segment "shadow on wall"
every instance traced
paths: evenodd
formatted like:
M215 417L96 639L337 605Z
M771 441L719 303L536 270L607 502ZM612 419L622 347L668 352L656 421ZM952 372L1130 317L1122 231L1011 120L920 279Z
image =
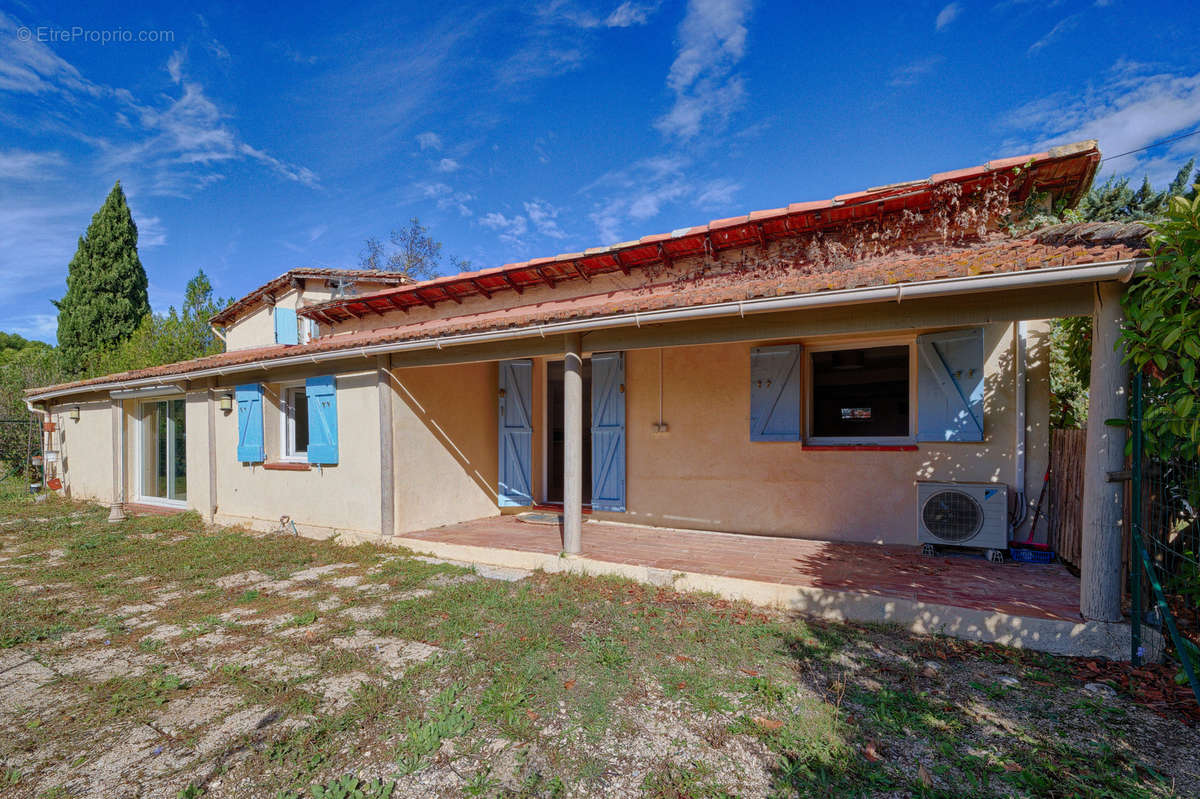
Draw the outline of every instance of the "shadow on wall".
M411 367L388 370L397 396L448 454L452 457L464 474L494 503L498 501L497 484L497 429L495 413L496 364L482 363L451 366ZM400 475L401 464L397 463L397 480L409 479L409 474ZM419 452L409 454L421 457Z

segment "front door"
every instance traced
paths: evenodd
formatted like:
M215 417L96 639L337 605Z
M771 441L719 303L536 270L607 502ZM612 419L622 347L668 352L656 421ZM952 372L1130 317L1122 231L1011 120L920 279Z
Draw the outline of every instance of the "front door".
M140 418L140 499L167 504L184 504L186 500L186 467L185 400L180 398L142 402Z

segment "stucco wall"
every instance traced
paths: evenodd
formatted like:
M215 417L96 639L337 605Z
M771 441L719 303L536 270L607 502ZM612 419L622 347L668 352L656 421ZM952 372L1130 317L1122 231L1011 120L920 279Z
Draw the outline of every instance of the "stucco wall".
M113 492L112 455L112 413L110 403L102 400L83 401L57 406L51 408L51 418L58 426L51 439L51 448L59 450L61 459L58 475L63 479L63 493L72 498L93 500L106 503L111 502ZM69 409L79 407L81 416L76 422L68 418Z
M265 302L248 312L226 328L227 349L232 350L273 345L275 341L273 308ZM316 279L306 279L303 290L292 288L275 296L276 306L294 309L328 301L333 297L333 288L327 281ZM360 280L356 282L356 293L366 293L391 287L387 284Z
M264 468L262 464L244 465L237 460L238 414L218 412L216 418L216 469L218 494L217 521L225 523L243 523L259 529L277 529L280 516L291 515L303 533L319 536L329 535L341 530L377 533L380 525L379 434L377 396L374 373L339 376L336 381L339 436L339 464L305 471L275 471ZM278 457L278 417L278 395L267 391L264 407L268 461Z
M753 343L672 348L663 350L663 413L670 432L656 435L652 427L658 416L659 350L631 351L627 356L627 513L595 516L655 525L883 543L916 543L917 512L915 480L998 481L1013 484L1015 424L1011 325L999 324L985 327L985 441L978 443L919 444L917 451L806 451L802 443L751 442L749 438L749 351ZM1046 325L1036 324L1029 331L1027 495L1035 500L1048 458L1048 378Z
M393 387L394 453L396 532L413 531L497 514L496 493L498 467L496 394L498 369L494 362L462 365L397 369L392 371Z

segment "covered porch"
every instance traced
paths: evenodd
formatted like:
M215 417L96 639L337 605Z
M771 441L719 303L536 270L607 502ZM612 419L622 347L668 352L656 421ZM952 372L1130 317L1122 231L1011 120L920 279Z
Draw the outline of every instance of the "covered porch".
M621 577L673 589L707 591L732 600L742 600L838 621L895 624L917 632L944 635L1068 655L1118 657L1128 654L1128 631L1120 626L1085 620L1079 610L1079 580L1060 564L993 564L977 556L955 554L923 555L917 546L860 544L641 526L594 520L583 521L581 554L564 558L564 529L561 523L531 523L507 514L396 536L391 543L431 556L491 566Z

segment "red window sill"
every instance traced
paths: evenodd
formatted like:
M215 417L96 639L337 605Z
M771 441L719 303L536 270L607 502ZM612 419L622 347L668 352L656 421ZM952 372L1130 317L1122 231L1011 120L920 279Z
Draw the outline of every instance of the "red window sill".
M261 466L266 470L293 471L306 471L310 470L310 464L302 462L266 462Z
M803 451L877 451L881 452L900 451L917 451L919 446L910 444L908 445L805 445L802 447Z

